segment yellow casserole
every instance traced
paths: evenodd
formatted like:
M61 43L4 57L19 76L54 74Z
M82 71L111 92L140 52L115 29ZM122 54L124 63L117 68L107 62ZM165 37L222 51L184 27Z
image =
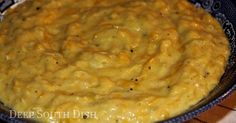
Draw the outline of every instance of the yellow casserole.
M219 23L209 14L202 9L196 8L186 0L27 0L24 4L8 11L0 25L0 100L7 106L18 112L36 112L32 118L44 122L58 122L106 123L146 123L166 119L181 113L205 97L218 83L224 71L229 54L229 43ZM67 115L43 115L47 112L53 114L58 112ZM73 116L76 110L77 115Z

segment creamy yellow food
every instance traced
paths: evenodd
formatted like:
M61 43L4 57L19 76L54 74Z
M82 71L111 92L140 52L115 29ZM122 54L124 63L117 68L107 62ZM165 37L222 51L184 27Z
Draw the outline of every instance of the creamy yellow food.
M63 118L59 117L52 117L36 118L37 120L46 122L55 121L65 122L114 123L137 123L158 121L172 117L186 110L203 98L217 85L226 65L229 53L229 44L218 22L209 14L202 9L198 9L185 0L64 0L29 0L15 9L9 10L0 25L0 100L7 106L19 112L39 111L46 112L72 112L76 110L82 112L94 112L96 116L92 117L87 116Z

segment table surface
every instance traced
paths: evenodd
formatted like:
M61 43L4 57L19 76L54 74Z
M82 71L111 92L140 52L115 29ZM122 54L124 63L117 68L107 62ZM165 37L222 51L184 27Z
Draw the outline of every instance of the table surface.
M232 95L227 98L221 103L215 106L211 109L201 114L197 117L190 121L186 122L187 123L236 123L236 91L232 93Z

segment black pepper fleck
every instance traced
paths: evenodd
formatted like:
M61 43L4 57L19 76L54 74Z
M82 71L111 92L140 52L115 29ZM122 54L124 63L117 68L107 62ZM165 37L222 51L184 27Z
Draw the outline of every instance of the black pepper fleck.
M120 122L118 121L120 120L116 119L116 123Z
M135 51L132 49L129 51L132 53Z
M22 17L22 21L26 21L26 20L25 16L23 19Z
M148 69L151 70L151 66L149 66Z
M40 10L42 8L40 7L36 7L36 10Z
M135 79L135 81L138 81L138 79Z
M210 73L208 72L207 71L203 77L206 78L208 77Z
M133 88L130 88L130 91L133 91Z
M87 119L89 117L87 115L83 115L83 119Z

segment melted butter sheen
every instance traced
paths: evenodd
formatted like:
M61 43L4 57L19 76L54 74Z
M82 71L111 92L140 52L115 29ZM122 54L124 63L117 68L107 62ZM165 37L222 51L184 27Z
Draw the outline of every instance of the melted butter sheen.
M137 123L157 121L169 118L184 111L206 96L217 84L224 71L229 54L229 44L218 22L202 9L197 9L185 0L118 0L114 1L106 0L29 0L15 9L9 10L0 26L0 100L7 106L19 111L32 111L36 109L47 112L72 112L72 110L96 112L96 118L78 118L60 119L55 117L51 119L68 122L88 122L113 123L117 122L126 123ZM49 118L45 118L37 120L49 122Z

